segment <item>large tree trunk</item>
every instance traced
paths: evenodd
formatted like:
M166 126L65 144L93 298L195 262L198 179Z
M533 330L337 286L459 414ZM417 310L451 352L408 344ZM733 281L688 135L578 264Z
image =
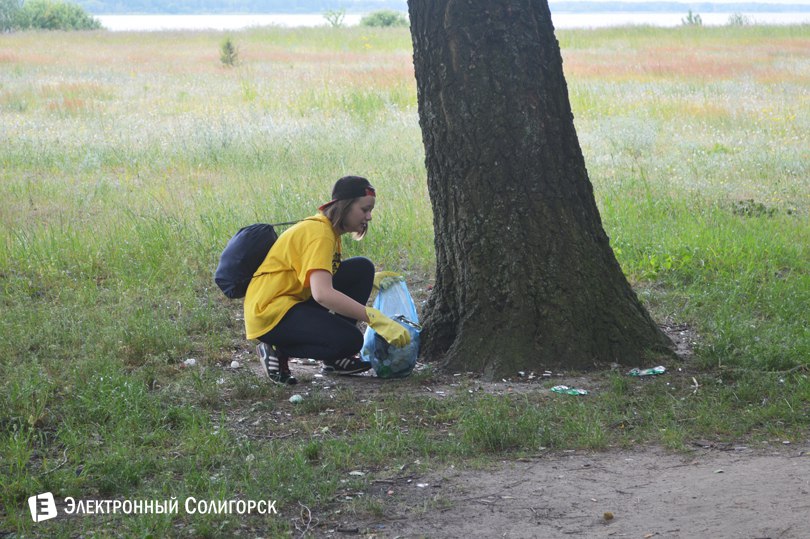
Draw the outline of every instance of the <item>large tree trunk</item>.
M518 371L558 367L586 369L612 362L635 365L644 362L651 351L667 352L672 346L641 305L619 267L603 229L574 126L560 54L546 0L409 0L420 121L426 153L428 184L433 210L437 261L436 284L426 309L423 351L427 358L442 358L447 369L480 372L489 377L511 375Z

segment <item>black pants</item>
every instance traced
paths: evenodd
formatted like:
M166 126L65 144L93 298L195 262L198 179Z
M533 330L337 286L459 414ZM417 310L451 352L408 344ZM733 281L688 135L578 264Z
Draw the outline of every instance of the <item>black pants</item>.
M333 314L314 300L314 298L293 306L273 329L258 339L263 342L275 346L279 353L292 357L310 358L322 361L333 361L352 356L359 352L363 343L363 336L356 324L357 321L341 315ZM342 262L333 277L333 287L365 306L371 294L375 269L372 261L361 257L353 257Z

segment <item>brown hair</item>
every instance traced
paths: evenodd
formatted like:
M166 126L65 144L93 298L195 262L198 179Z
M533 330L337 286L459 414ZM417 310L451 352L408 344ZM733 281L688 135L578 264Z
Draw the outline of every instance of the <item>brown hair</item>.
M329 219L332 224L332 226L339 230L343 230L346 217L347 216L352 205L360 199L358 198L354 198L335 201L327 207L321 210L324 215ZM364 237L367 229L361 233L355 232L351 232L351 237L356 240L360 240Z

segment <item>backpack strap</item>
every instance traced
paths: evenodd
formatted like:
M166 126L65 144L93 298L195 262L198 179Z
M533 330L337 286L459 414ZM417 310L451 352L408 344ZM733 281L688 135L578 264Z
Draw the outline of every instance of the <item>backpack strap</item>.
M269 225L275 227L282 226L287 226L296 224L303 221L308 220L316 221L318 220L311 217L310 217L300 220L277 223L273 223Z
M287 226L296 224L302 221L300 220L296 220L298 221L291 221L287 222L275 223L270 224L270 226L276 227L281 226Z

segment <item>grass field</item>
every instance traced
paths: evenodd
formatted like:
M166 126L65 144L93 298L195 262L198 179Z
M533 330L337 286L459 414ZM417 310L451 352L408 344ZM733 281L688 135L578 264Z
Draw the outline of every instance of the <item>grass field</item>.
M226 238L246 223L287 221L307 216L326 199L334 179L349 173L369 176L380 194L371 233L362 243L346 242L344 248L422 282L432 275L433 239L408 30L336 29L260 29L229 34L239 48L240 64L230 69L219 62L222 33L21 33L0 35L0 533L65 537L87 534L134 536L275 536L290 532L301 505L328 512L350 469L374 469L374 475L348 477L357 490L417 459L423 467L535 451L538 447L603 449L651 442L678 449L694 436L722 440L807 440L810 415L808 308L810 300L810 30L807 26L634 28L558 32L576 125L606 230L623 268L657 321L688 325L700 336L684 372L701 380L700 388L663 378L643 383L612 372L593 375L602 389L585 399L551 399L545 391L500 398L471 392L442 400L424 398L417 389L439 374L426 373L382 388L384 403L343 390L333 399L314 393L298 408L288 404L289 391L268 386L246 372L222 379L223 366L247 349L238 303L223 298L211 278ZM61 499L180 500L180 514L107 515L32 523L25 499L49 490ZM209 500L276 500L280 516L187 515L181 509L188 496ZM244 437L232 418L240 414L278 436ZM341 511L384 511L383 501L362 497ZM274 414L289 414L281 426L266 420ZM182 361L194 357L201 368L182 369Z

